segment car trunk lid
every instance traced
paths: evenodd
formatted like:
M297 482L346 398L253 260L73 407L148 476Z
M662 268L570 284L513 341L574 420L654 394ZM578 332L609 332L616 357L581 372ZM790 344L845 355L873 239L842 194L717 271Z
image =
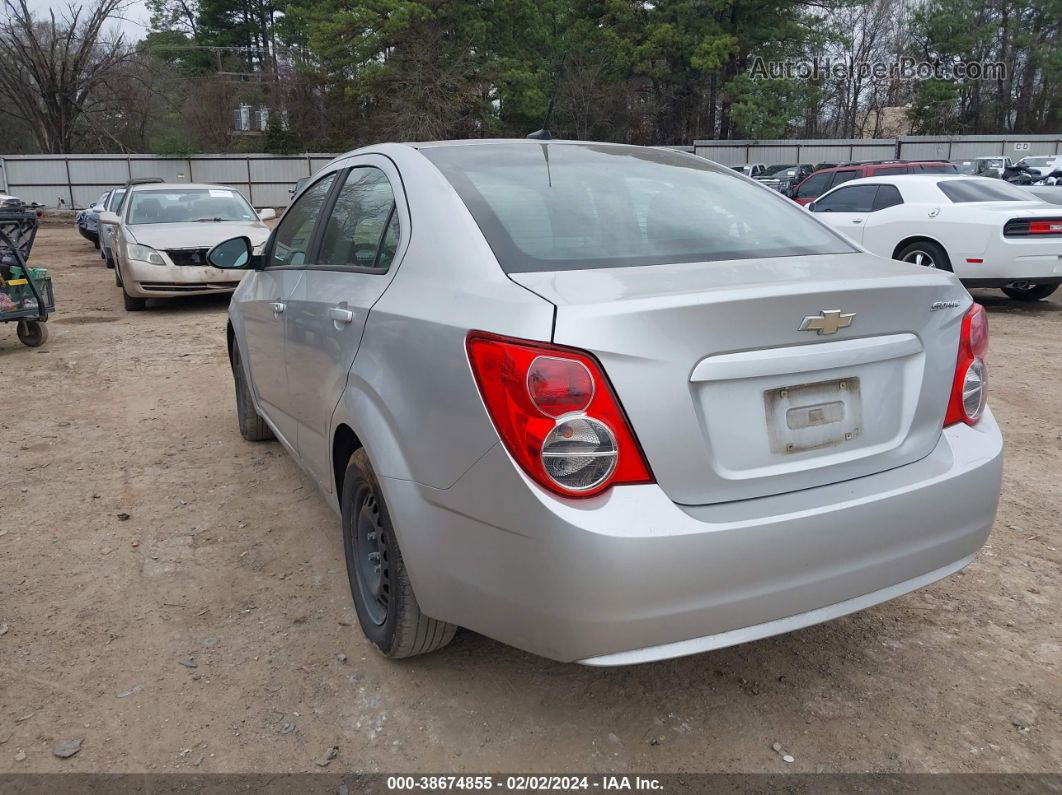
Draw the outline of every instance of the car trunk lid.
M631 421L660 487L676 502L690 505L754 498L846 480L910 463L929 454L939 439L954 372L961 319L971 300L953 276L860 253L554 272L512 273L510 278L556 305L554 342L587 350L598 357Z

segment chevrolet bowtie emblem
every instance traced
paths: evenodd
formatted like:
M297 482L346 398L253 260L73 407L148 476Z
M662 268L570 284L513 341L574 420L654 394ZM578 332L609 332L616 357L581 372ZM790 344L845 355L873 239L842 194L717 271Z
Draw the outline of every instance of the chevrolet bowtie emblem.
M851 326L856 313L844 313L840 310L823 310L817 315L804 317L798 330L816 331L819 335L832 334L836 333L839 329Z

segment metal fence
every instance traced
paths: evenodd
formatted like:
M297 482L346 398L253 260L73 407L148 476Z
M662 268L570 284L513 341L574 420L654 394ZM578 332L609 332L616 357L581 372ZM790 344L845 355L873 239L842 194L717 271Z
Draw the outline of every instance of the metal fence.
M837 163L855 160L884 159L940 159L947 160L987 156L1009 156L1015 161L1026 156L1062 154L1062 134L1055 135L909 136L890 139L846 139L842 140L820 139L794 140L699 140L694 142L694 151L699 155L725 165L803 163L814 165L822 162Z
M309 176L331 160L335 155L315 153L295 156L253 154L233 155L197 155L185 157L142 155L34 155L0 156L0 191L18 196L25 201L52 207L82 208L91 205L100 194L112 187L137 178L160 177L167 181L225 184L238 190L256 207L284 207L290 199L289 190L298 179Z
M0 156L0 191L49 207L81 208L91 205L99 195L111 187L135 178L157 177L176 182L208 182L228 185L240 191L256 207L283 207L289 202L289 190L296 180L312 175L335 155L323 153L286 156L261 154L170 156L148 155L26 155ZM892 139L804 140L696 140L693 147L677 147L726 165L839 162L868 159L949 159L1006 155L1015 160L1028 155L1062 155L1062 134L1058 135L1001 136L903 137Z

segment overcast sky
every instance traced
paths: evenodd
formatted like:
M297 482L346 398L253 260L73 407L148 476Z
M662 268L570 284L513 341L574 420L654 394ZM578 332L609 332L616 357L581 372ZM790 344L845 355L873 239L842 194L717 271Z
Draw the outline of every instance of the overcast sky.
M145 0L129 0L121 14L123 19L116 19L113 23L112 28L121 31L129 41L137 41L146 35L149 22L149 13L147 9ZM28 0L29 7L35 12L44 13L53 8L57 14L62 13L69 4L69 0ZM88 5L85 3L74 1L76 5Z

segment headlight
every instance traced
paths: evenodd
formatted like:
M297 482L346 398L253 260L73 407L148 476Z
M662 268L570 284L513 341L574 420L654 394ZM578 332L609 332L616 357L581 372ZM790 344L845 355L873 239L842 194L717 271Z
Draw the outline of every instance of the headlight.
M136 244L127 244L127 257L131 260L145 262L155 265L164 265L166 264L162 257L157 251L150 247Z

